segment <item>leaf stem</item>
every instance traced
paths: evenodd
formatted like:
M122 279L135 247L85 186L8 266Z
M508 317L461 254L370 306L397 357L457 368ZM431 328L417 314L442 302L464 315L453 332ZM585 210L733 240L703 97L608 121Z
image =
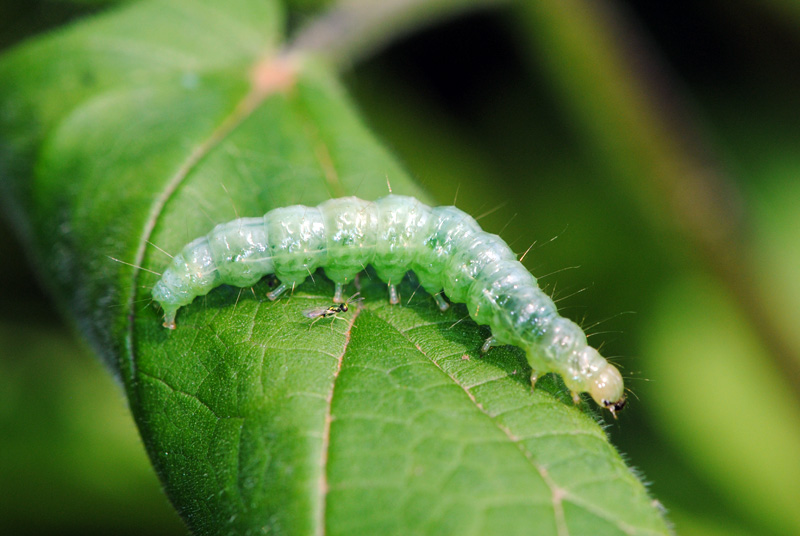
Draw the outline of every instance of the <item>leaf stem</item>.
M509 0L341 0L337 5L302 29L282 52L289 56L312 56L321 58L342 69L359 60L376 53L382 48L409 32L432 23L439 19L473 9L504 4Z

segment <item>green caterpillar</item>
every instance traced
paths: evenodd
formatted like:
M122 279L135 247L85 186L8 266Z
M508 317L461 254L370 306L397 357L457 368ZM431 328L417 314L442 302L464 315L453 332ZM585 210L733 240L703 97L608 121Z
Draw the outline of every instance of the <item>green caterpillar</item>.
M484 346L485 350L496 344L512 344L524 349L533 371L531 380L534 385L539 374L556 371L574 394L587 391L598 404L616 414L625 404L623 381L618 369L606 361L588 342L579 325L558 315L556 307L500 236L484 232L473 218L454 206L430 207L411 197L390 195L372 202L350 197L331 199L314 208L298 205L271 210L261 218L241 218L216 226L208 235L190 242L175 258L151 292L164 311L164 326L174 330L177 310L222 284L249 288L267 274L276 275L281 284L267 295L272 300L302 282L320 266L335 284L335 303L343 302L343 288L368 265L372 265L380 279L388 283L390 303L399 303L396 286L409 270L413 270L425 290L432 294L443 311L448 304L439 294L443 289L451 301L465 303L474 322L490 326L493 335Z

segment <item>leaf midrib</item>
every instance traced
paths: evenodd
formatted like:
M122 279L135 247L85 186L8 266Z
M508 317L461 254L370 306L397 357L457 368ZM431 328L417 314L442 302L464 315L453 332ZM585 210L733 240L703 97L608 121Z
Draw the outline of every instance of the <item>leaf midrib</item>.
M320 471L319 498L317 511L315 536L324 536L326 532L326 522L327 498L329 489L328 474L328 464L330 444L330 431L333 418L332 411L333 400L336 386L336 382L342 369L343 362L351 340L352 330L356 320L362 311L362 307L356 307L356 310L348 322L348 326L345 332L345 340L340 353L337 357L337 366L332 379L329 393L326 399L326 408L322 439Z

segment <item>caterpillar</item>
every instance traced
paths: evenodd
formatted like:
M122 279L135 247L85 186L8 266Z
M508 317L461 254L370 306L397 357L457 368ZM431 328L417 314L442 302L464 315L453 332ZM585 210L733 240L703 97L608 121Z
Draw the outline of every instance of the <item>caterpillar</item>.
M175 330L177 310L222 284L250 287L266 275L274 273L280 284L266 295L273 300L302 282L320 266L335 285L334 303L343 303L343 288L369 264L387 285L391 304L400 303L396 286L410 269L443 310L449 305L440 294L443 290L452 302L465 303L473 321L491 328L492 335L482 348L508 343L522 348L532 369L531 382L534 387L539 374L554 372L560 374L577 402L579 393L585 392L614 415L626 405L621 373L588 344L580 326L559 315L552 299L539 288L537 281L500 237L483 231L474 218L454 206L429 207L411 196L389 195L372 202L353 197L333 198L315 207L297 205L273 209L260 218L241 218L217 225L210 233L187 244L163 273L151 293L164 311L164 327Z

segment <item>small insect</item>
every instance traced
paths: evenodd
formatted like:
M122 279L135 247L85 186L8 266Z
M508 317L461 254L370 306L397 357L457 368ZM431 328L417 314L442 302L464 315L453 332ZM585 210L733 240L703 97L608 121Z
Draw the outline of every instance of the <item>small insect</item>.
M152 290L152 297L164 310L164 326L175 330L177 310L222 284L248 288L269 274L275 275L279 284L266 295L273 300L305 281L319 267L335 283L334 303L339 305L310 309L303 314L315 322L347 311L348 301L343 300L343 290L368 264L387 285L390 304L400 303L397 285L410 270L443 311L448 305L441 293L455 303L465 303L470 317L479 324L490 326L493 335L483 346L484 352L494 345L514 345L522 348L532 369L531 382L534 386L539 375L551 372L559 373L577 401L580 392L588 392L597 403L614 414L625 406L623 379L619 371L588 344L585 333L577 324L559 315L555 304L500 236L483 231L474 218L453 206L430 207L409 196L391 195L372 201L349 197L331 199L315 207L297 205L273 209L261 217L236 219L216 226L210 233L191 242L175 257Z
M318 321L324 318L340 319L337 315L341 313L347 312L350 304L363 300L363 298L353 299L361 293L357 292L345 301L345 302L325 307L321 307L311 308L303 311L303 315L307 318L314 319L309 328L309 329ZM333 323L331 323L331 328L332 330Z

